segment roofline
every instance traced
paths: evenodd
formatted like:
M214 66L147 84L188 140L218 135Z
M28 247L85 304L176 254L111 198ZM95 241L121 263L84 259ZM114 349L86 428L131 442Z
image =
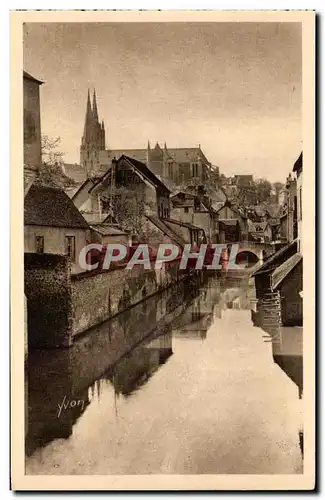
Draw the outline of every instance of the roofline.
M295 162L292 171L295 172L300 172L303 168L303 152L301 152L299 156Z
M272 289L276 290L286 277L303 261L303 257L301 253L297 252L290 257L285 261L278 267L274 269L271 275ZM290 259L293 263L292 267L287 269L285 274L281 277L281 279L278 278L277 280L274 279L274 275L282 266L284 269Z
M40 85L41 85L46 82L44 82L42 81L37 79L24 70L23 71L23 78L33 81L39 84Z
M65 225L46 224L42 223L36 223L38 224L32 223L24 223L25 226L29 226L46 227L52 227L64 229L64 228L69 229L78 229L83 230L90 229L90 226L84 218L85 226ZM84 219L83 215L80 212L80 214Z
M134 159L131 158L123 154L119 159L118 162L122 159L125 159L132 167L136 169L138 173L144 177L149 183L155 187L155 189L160 187L161 189L162 187L170 194L172 193L171 192L167 187L150 169L147 165L138 160ZM147 177L145 173L141 172L137 166L131 162L134 160L140 163L151 172L154 177L158 180L158 184L155 184L152 180Z
M259 275L268 273L273 272L274 269L270 269L269 266L275 259L281 255L282 255L292 247L295 245L297 245L298 239L294 239L294 240L282 247L273 254L263 263L261 267L254 272L251 276L252 277L259 276Z
M90 179L86 179L81 185L76 192L72 197L71 199L74 200L74 199L81 190L88 182L92 182L92 180ZM88 193L90 191L89 189Z
M202 228L193 224L180 221L173 219L169 218L167 219L163 219L164 221L166 220L167 222L174 223L187 228L197 230L201 230L205 232L204 228Z

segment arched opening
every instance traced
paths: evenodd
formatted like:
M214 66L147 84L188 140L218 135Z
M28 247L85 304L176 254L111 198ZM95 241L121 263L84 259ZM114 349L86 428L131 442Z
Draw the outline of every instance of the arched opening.
M237 256L236 257L236 264L241 265L245 265L245 267L251 267L255 265L259 260L256 254L250 251L245 250L245 251L238 252Z

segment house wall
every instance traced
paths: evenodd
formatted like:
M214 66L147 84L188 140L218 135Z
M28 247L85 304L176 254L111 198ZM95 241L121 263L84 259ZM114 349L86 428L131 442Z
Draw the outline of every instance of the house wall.
M24 260L24 285L27 302L28 338L28 342L29 346L41 347L52 347L67 346L70 344L72 312L71 295L70 264L67 256L46 254L25 253Z
M186 214L185 209L185 207L175 207L173 208L172 208L170 217L173 219L178 220L182 222L189 223L193 224L194 216L194 208L192 207L186 207L188 208L188 212Z
M32 253L36 252L36 236L44 236L44 253L49 254L65 255L65 236L75 236L75 251L76 257L75 262L71 262L71 273L77 273L85 271L80 266L78 261L80 252L84 246L90 242L90 231L83 229L59 228L40 226L24 226L24 251Z
M41 163L41 134L40 111L40 105L39 84L29 79L25 78L23 80L23 96L24 118L24 163L28 165L40 167Z
M279 288L281 297L282 320L283 326L302 326L303 308L303 301L299 294L302 290L303 286L303 264L301 261L284 280Z
M128 246L130 242L129 243L130 238L127 234L113 235L102 235L93 229L91 232L91 241L95 243L99 243L104 245L107 244L121 244L127 246Z
M288 240L288 220L287 215L283 217L281 217L280 222L280 236Z
M199 227L204 229L208 242L214 242L216 237L216 231L215 227L214 222L211 217L209 212L195 211L194 214L193 220L193 224Z
M247 233L247 224L243 218L229 207L227 206L226 206L221 208L218 212L219 219L237 219L239 222L240 228L242 233Z
M92 203L90 194L88 192L92 185L92 181L88 181L83 187L73 198L72 200L75 205L78 209L78 210L86 212L90 212L92 208Z

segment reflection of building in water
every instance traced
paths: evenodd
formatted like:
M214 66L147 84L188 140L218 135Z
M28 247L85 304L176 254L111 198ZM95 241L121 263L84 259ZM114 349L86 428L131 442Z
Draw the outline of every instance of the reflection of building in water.
M300 397L303 392L303 327L280 327L279 335L278 339L273 338L272 344L273 358L274 360L287 375L298 387Z
M172 340L171 333L164 334L185 308L193 295L189 294L183 281L176 285L172 286L161 295L151 297L122 314L93 328L77 339L69 350L39 350L30 354L27 367L26 391L29 395L26 404L26 454L30 455L36 449L43 446L57 438L68 438L72 433L73 426L92 399L100 399L104 384L113 384L116 393L129 394L148 380L152 375L172 354ZM70 400L84 401L84 405L69 406L58 416L58 404L62 403L65 396Z
M134 349L115 364L108 376L112 383L117 394L122 394L126 396L138 389L147 382L158 368L167 361L172 354L172 338L171 333L167 333L142 344Z
M30 456L38 447L43 447L55 439L66 439L71 436L73 426L84 412L89 404L88 387L77 394L72 393L71 380L67 377L67 383L62 385L59 389L54 382L48 380L41 382L41 378L36 389L32 380L29 386L28 403L28 429L25 441L25 446L26 456Z
M173 329L173 337L178 338L198 338L205 339L207 335L207 331L212 322L212 318L213 304L202 301L201 297L199 297L194 300L189 308L181 315L177 324L177 329Z

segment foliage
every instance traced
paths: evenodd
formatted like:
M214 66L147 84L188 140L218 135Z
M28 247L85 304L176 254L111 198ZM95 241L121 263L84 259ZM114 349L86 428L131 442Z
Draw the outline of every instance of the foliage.
M137 189L130 189L124 186L120 186L115 188L112 204L109 195L103 194L101 196L101 200L105 207L110 207L121 228L135 236L139 237L143 241L145 241L148 229L148 224L145 215L146 204L144 202L142 191Z
M256 187L257 203L260 203L268 201L270 197L272 189L272 185L271 184L267 179L263 178L262 179L258 179L255 182Z
M42 165L39 171L37 182L43 185L47 185L55 187L68 187L76 185L74 181L66 176L62 170L64 153L60 149L61 140L60 137L54 138L44 135L41 139Z

